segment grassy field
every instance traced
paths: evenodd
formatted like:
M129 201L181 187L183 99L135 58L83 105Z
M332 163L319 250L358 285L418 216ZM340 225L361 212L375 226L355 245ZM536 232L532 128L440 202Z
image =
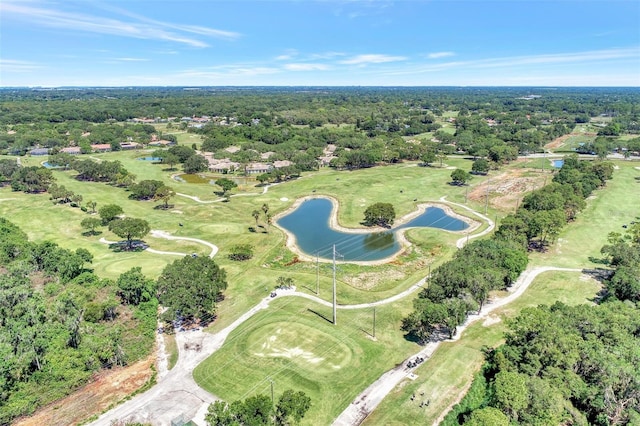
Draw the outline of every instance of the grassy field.
M407 303L398 303L376 309L376 341L372 337L372 308L355 311L338 311L337 325L332 324L324 318L331 318L331 309L306 300L291 297L274 300L269 310L261 312L234 331L222 348L195 369L194 378L199 385L228 401L242 399L259 393L270 395L270 379L274 382L276 398L287 388L302 390L312 398L312 406L302 424L329 424L357 395L360 391L385 371L400 363L416 349L416 345L404 339L398 331L402 317L407 314Z

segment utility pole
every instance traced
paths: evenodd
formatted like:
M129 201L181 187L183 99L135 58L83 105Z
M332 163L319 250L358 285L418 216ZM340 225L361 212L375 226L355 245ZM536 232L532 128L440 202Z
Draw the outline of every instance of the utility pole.
M336 256L335 243L333 246L333 324L337 326L336 309Z
M269 378L268 381L269 379L271 391L272 406L276 407L275 406L274 397L274 384L273 380Z
M486 195L485 208L485 214L487 214L488 208L488 201L489 193L490 179L487 183Z
M316 294L318 297L319 293L319 255L317 252L316 259L317 268L316 281Z
M373 310L373 337L375 340L376 334L376 309L374 305Z

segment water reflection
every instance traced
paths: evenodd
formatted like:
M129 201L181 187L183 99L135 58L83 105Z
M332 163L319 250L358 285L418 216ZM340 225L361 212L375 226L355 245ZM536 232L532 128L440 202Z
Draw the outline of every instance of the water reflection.
M454 231L464 230L469 226L466 222L448 215L442 208L430 207L420 215L407 223L389 231L379 232L353 233L338 231L329 226L330 219L333 206L330 200L325 198L314 198L305 201L297 207L294 211L279 219L276 224L288 231L295 236L298 248L305 254L330 259L333 255L334 244L341 260L350 261L370 261L383 259L391 256L398 252L401 246L396 235L398 230L414 227L430 227Z

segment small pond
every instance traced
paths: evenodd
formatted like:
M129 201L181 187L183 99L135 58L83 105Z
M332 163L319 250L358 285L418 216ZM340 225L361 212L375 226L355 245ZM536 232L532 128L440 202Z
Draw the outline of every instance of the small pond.
M341 256L337 260L354 261L374 261L389 257L397 253L401 247L396 235L399 230L416 227L430 227L453 231L460 231L465 229L469 226L466 222L448 215L442 208L430 207L419 216L402 225L387 231L362 233L349 233L331 229L329 225L333 205L329 199L323 198L313 198L305 201L292 212L278 220L277 224L294 235L299 250L310 256L318 256L327 259L332 258L332 247L335 243L336 250Z
M42 163L42 166L46 167L44 168L53 169L62 168L62 166L54 165L51 164L45 161L45 162Z
M553 160L553 167L556 168L562 168L564 163L564 160L560 159L561 160Z
M137 158L137 160L144 161L161 162L162 160L162 158L160 157L139 157L141 158Z

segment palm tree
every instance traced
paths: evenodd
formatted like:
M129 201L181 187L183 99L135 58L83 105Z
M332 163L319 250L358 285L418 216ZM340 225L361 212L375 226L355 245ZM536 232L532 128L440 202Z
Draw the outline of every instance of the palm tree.
M260 211L256 210L253 210L252 215L256 222L256 226L258 226L258 220L260 216Z

